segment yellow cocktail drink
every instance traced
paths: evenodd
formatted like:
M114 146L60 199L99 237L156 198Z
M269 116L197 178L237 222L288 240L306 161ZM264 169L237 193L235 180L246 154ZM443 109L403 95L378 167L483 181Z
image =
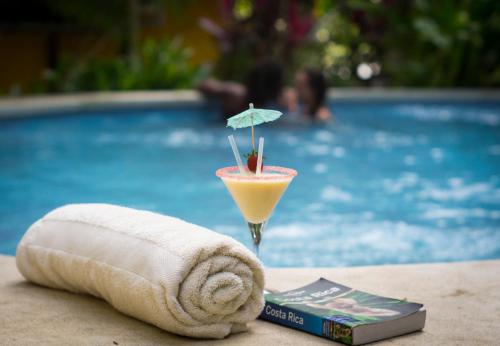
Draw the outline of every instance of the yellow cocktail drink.
M223 181L239 208L241 212L247 221L255 224L263 222L267 220L291 181L290 177L274 173L265 173L258 177L254 176L243 176L237 172L236 177L226 176L221 178Z
M265 223L269 218L284 192L297 173L294 169L272 166L265 166L263 172L258 175L248 171L241 173L237 166L219 169L216 174L223 181L247 222L257 251L261 238Z

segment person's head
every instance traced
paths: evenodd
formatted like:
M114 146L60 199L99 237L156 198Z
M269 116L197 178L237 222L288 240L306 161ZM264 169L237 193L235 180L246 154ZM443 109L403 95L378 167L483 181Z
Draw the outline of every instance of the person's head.
M270 103L276 103L280 96L283 86L283 82L282 69L280 65L274 61L270 60L266 60L256 64L248 74L246 82L248 102L254 103L255 107L264 107Z
M303 104L308 115L314 116L320 107L324 104L326 97L327 86L325 78L322 72L318 70L309 68L298 71L295 77L295 88L299 102Z

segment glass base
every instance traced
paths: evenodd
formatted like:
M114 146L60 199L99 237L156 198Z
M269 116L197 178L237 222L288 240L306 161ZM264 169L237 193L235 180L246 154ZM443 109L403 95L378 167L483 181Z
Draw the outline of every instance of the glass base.
M263 232L266 224L266 222L259 223L255 224L250 222L247 222L252 238L254 247L254 251L258 258L259 258L259 247L262 237Z

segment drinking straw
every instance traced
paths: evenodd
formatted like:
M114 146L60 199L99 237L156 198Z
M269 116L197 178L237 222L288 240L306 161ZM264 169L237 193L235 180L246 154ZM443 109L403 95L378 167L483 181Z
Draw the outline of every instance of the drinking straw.
M229 135L228 138L234 155L239 169L241 174L245 174L245 170L239 153L235 140L233 135Z
M261 173L261 169L263 156L264 142L264 138L262 137L259 138L258 154L256 171L256 175L259 176Z

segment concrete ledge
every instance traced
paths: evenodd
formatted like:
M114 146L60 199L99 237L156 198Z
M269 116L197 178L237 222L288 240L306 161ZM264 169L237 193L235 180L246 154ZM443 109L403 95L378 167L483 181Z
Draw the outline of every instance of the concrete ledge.
M130 109L156 108L191 105L199 105L204 102L203 98L198 92L191 90L180 90L176 91L142 91L120 92L104 92L69 94L64 94L48 96L32 96L22 97L0 98L0 118L5 117L21 117L43 115L54 113L67 112L75 112L95 110Z
M329 99L343 101L354 100L377 101L500 101L500 90L496 89L482 89L478 88L474 89L463 88L443 89L444 88L434 89L402 88L373 88L330 88L328 94Z
M6 97L0 98L0 118L25 117L65 112L72 112L121 109L140 109L185 106L201 106L205 101L197 91L191 90L178 90L176 91L143 91L82 93L39 96ZM494 89L422 89L400 88L389 89L381 88L331 88L328 93L329 99L339 101L483 101L500 101L500 90Z
M427 319L424 331L376 343L382 345L498 345L500 334L500 260L489 261L435 264L399 265L345 268L321 268L269 269L266 274L269 287L282 290L295 288L313 281L322 276L334 281L374 293L424 303L427 309ZM174 335L142 322L120 314L103 301L90 297L46 288L27 283L16 270L14 257L0 256L0 343L8 345L58 345L62 344L91 345L159 345L235 345L239 346L262 345L334 345L331 341L259 320L250 323L250 332L238 334L219 341L196 340Z

